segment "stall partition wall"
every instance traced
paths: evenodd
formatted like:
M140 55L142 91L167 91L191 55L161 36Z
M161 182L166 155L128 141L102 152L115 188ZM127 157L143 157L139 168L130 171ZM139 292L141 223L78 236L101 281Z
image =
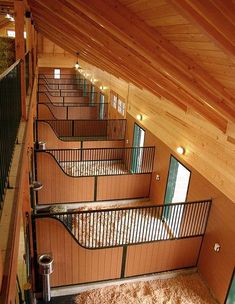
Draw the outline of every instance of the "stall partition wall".
M144 174L101 176L73 177L66 174L64 172L55 160L53 156L47 153L40 152L36 153L37 173L37 178L43 184L43 188L37 193L38 204L52 204L70 202L77 202L96 201L138 198L144 198L149 196L151 173Z
M100 104L93 104L93 106L82 104L83 105L71 106L73 105L64 106L51 104L39 103L37 106L38 110L37 111L37 115L38 119L46 120L51 119L85 119L89 120L99 119L100 115ZM108 104L104 104L103 103L102 108L104 112L102 120L107 118L108 108Z
M183 220L175 224L184 225L188 221L188 228L181 232L180 236L176 237L166 228L163 234L164 221L161 220L160 214L164 213L164 206L117 209L113 210L83 211L78 214L72 213L43 215L37 214L35 220L37 247L37 254L48 252L52 254L55 262L52 277L52 287L123 278L176 269L196 266L199 253L210 209L210 200L192 203L185 203L188 212L184 214ZM118 212L128 212L127 221L122 217L116 220ZM145 208L145 217L139 220L139 215ZM172 213L176 213L179 206L173 206ZM78 224L77 219L86 219ZM123 229L128 226L127 230ZM135 219L133 222L133 214Z
M39 143L41 141L46 143L46 148L49 149L66 149L95 148L123 148L125 144L123 140L85 140L87 141L72 140L72 136L71 138L70 136L71 140L63 140L59 139L53 130L47 122L42 122L37 123L37 139ZM63 132L64 130L64 125L63 127Z
M96 120L92 121L82 120L45 120L41 121L36 121L36 125L37 141L42 141L47 143L47 149L64 148L79 148L100 147L102 148L107 147L124 147L125 129L125 120ZM77 140L77 147L76 146L76 142ZM78 143L82 141L82 143Z
M37 251L39 255L45 252L51 252L55 261L54 266L54 271L51 277L51 283L52 287L75 284L80 284L105 280L120 279L122 272L123 251L126 250L122 247L118 247L99 249L94 250L90 249L86 249L78 245L76 241L63 226L62 224L55 220L51 219L36 219L37 241ZM193 238L134 245L127 246L125 272L123 278L151 273L159 272L188 267L192 267L196 265L202 237Z

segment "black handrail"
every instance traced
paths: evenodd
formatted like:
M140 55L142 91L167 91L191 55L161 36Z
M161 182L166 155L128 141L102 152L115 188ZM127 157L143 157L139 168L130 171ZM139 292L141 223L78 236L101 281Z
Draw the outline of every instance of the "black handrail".
M98 92L93 91L95 92L89 91L83 92L83 90L77 89L58 89L48 90L48 87L44 84L39 84L39 87L38 94L44 93L48 93L50 96L55 97L86 97L92 95L90 94L94 94L94 96L98 95ZM46 88L46 90L40 90L40 86L42 86Z
M40 112L40 106L44 106L43 105L47 107L52 116L55 120L76 118L83 117L83 118L88 117L85 119L89 120L91 114L93 119L94 118L102 120L107 118L108 114L108 103L101 104L99 103L88 104L80 103L82 104L77 103L75 106L70 104L66 105L66 103L63 104L65 105L59 106L53 105L50 103L43 103L43 102L37 104L37 110L38 114ZM83 108L90 108L90 112L94 111L92 112L94 113L87 113L83 111ZM58 110L58 109L62 111L55 113L54 110ZM42 119L43 117L42 118L39 114L38 118ZM79 110L79 112L76 111Z
M155 146L149 147L136 147L114 148L104 148L82 149L49 149L36 151L36 153L46 153L52 155L65 174L74 177L88 176L115 175L138 174L145 174L152 173L155 153Z
M96 210L89 210L85 211L73 210L65 212L53 212L53 206L49 213L41 213L34 215L34 218L52 218L60 221L73 236L78 243L83 247L91 249L97 249L152 242L187 238L203 236L205 232L206 228L212 200L210 199L200 201L177 203L139 207L112 208Z
M21 63L19 59L15 64L14 64L8 69L0 76L0 204L1 206L4 198L5 190L8 185L8 176L9 172L15 144L17 136L18 129L21 117L21 75L20 71Z

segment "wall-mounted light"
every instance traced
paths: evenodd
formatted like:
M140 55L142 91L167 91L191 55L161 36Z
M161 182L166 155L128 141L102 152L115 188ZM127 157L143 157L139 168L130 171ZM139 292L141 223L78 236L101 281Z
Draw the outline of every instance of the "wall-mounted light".
M75 68L76 70L81 69L79 64L78 59L79 54L77 51L76 56L77 54L77 60L75 64Z
M97 79L91 78L91 82L94 84L96 81L97 83Z
M137 120L142 121L143 118L141 114L139 114L136 116Z
M214 246L214 250L215 252L219 252L221 247L219 243L215 243Z
M179 148L178 146L176 150L178 154L183 155L185 154L185 148L181 146L179 146Z
M105 90L109 88L106 86L101 85L99 88L101 89L99 90Z

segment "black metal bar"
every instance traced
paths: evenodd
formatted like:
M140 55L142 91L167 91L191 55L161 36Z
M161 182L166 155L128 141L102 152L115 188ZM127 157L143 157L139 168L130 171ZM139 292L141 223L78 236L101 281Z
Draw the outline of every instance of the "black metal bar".
M194 202L179 203L141 207L127 207L118 209L114 208L101 210L75 211L69 211L65 213L59 213L60 217L58 218L58 213L48 214L39 214L35 215L35 218L53 217L62 220L62 215L65 215L66 220L62 221L68 230L68 217L82 219L82 223L79 221L73 225L77 225L79 231L81 231L80 227L85 225L85 236L80 238L77 235L76 230L70 230L74 237L79 243L82 240L81 246L92 249L122 246L129 244L133 244L146 243L166 240L188 238L190 237L203 236L205 232L206 224L201 231L194 229L195 222L191 220L188 224L190 228L187 233L182 234L178 233L177 227L178 228L180 233L180 225L185 220L181 215L182 208L190 208L192 212L192 218L197 221L201 221L206 222L208 218L211 202L211 200ZM171 208L170 210L171 220L164 222L159 218L166 207ZM203 208L205 205L207 208L205 213L198 214L197 209ZM150 217L154 217L154 224L153 224L153 219ZM187 216L189 213L187 209ZM195 218L196 214L198 218Z
M122 175L131 174L128 170L125 169L125 165L123 157L124 151L127 150L131 154L138 152L138 148L127 147L125 148L104 148L82 149L54 149L40 150L35 153L46 153L50 154L54 157L58 164L65 173L69 175L74 177L83 176L89 176ZM141 166L140 165L136 171L137 172L130 172L135 174L147 174L152 172ZM153 154L155 147L145 147L141 150L146 150L146 154L147 153ZM70 167L72 165L76 167L76 172L71 172ZM84 159L79 158L82 151ZM70 164L68 169L67 164ZM153 167L150 164L149 168ZM73 156L77 155L76 157Z
M119 278L124 278L125 276L126 261L127 249L127 245L124 245L123 248L122 260L121 273L121 277Z
M94 201L97 201L97 188L98 176L94 176Z

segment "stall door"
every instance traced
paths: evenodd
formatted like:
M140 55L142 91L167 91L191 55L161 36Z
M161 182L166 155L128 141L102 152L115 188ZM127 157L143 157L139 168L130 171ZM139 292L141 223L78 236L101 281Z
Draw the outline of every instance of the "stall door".
M188 188L190 179L191 172L176 159L175 157L171 156L166 189L164 204L172 204L176 203L185 202L187 197ZM175 236L178 236L180 230L180 226L182 218L184 205L180 205L174 209L174 212L172 212L173 209L170 207L165 207L164 209L163 218L168 224Z
M141 171L142 162L143 156L143 152L144 142L145 132L139 125L135 124L134 126L133 143L133 151L132 155L131 172L134 173L140 173Z
M100 103L99 107L100 105L99 112L99 119L103 120L104 118L104 94L100 94Z
M234 304L235 302L235 271L234 269L233 275L229 289L226 300L225 304Z

